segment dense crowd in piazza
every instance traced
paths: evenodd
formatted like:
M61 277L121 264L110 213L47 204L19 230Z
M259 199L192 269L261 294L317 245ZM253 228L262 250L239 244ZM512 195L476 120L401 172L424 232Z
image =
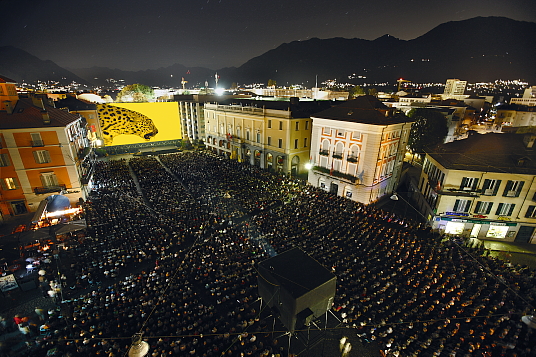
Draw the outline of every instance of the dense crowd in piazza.
M97 162L94 191L83 206L88 227L86 236L61 254L66 255L62 261L70 261L64 284L73 297L58 303L58 309L45 316L47 332L32 336L28 356L124 356L134 334L140 332L150 345L149 356L269 356L287 353L281 341L273 337L271 321L262 318L258 299L256 263L297 246L337 275L337 290L332 311L341 319L344 335L356 335L365 343L373 341L389 356L533 356L536 352L533 331L520 321L522 316L531 312L531 304L536 294L535 271L487 256L479 247L458 243L432 232L427 226L326 192L285 176L272 174L256 167L204 153L191 152L150 157Z

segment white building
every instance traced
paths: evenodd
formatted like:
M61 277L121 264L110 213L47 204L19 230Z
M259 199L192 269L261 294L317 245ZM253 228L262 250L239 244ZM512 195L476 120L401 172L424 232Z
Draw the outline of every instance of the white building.
M464 95L465 90L467 83L467 81L462 81L458 79L447 79L443 95L442 96L443 99L462 99L469 96Z
M510 104L514 104L530 106L536 106L536 86L533 86L526 89L525 88L524 94L522 98L513 98L510 100Z
M313 166L309 173L308 180L312 185L359 202L367 204L375 201L384 195L392 193L397 187L401 172L402 163L412 123L408 117L392 108L387 107L374 96L363 96L313 115L313 127L311 141L311 158Z

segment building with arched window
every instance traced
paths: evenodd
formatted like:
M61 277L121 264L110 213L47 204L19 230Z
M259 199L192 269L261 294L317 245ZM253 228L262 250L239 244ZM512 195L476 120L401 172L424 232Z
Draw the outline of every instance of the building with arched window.
M207 148L217 154L266 169L270 171L290 174L294 176L308 173L304 165L309 162L310 150L312 121L310 116L331 106L331 101L301 101L297 98L292 97L290 101L264 101L232 99L213 103L205 103L204 110L206 141Z
M318 113L312 116L313 128L311 139L311 160L312 168L309 172L308 179L309 183L341 196L367 204L375 201L384 195L392 193L397 186L401 173L401 169L412 122L408 117L392 108L387 107L374 96L362 96L355 99Z

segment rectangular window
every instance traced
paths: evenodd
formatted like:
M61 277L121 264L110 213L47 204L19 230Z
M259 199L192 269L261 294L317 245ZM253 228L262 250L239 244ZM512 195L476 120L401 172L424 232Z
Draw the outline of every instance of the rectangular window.
M516 204L506 203L499 203L498 210L497 208L496 215L505 216L511 216L513 212L515 205Z
M272 127L272 121L270 120L268 120L267 127L270 128Z
M309 121L305 121L305 130L308 130L309 128Z
M279 121L279 130L283 130L283 122L281 121Z
M55 176L54 172L47 172L45 173L41 173L41 181L43 186L46 187L50 187L59 186L59 184L56 175Z
M269 136L267 139L267 145L271 146L272 144L272 138Z
M299 122L296 122L295 125L295 130L298 131L299 131Z
M326 135L330 135L331 133L331 129L328 127L323 127L323 134Z
M340 137L344 137L345 133L344 130L342 130L338 129L337 132L337 136Z
M282 148L282 139L278 139L278 147L281 148Z
M304 147L307 147L308 143L307 140L308 142L308 138L304 138Z
M465 177L462 179L461 187L460 185L460 190L471 191L475 191L478 184L478 178L466 177Z
M261 142L261 134L258 132L256 135L256 142L259 143Z
M482 201L478 201L475 208L475 213L480 214L489 214L491 211L493 204L493 202Z
M356 140L359 140L361 137L361 133L356 131L355 130L352 134L352 138Z
M457 199L455 202L453 210L455 212L464 213L468 213L470 208L471 202L471 200Z
M3 167L10 166L10 164L9 155L6 153L2 153L4 154L0 154L0 167Z
M294 144L294 149L298 149L298 139L295 139Z
M524 181L514 180L508 180L506 186L504 193L503 191L503 196L506 197L519 197L519 196L524 184Z
M36 163L41 164L45 163L49 163L51 162L51 158L49 153L48 150L39 150L33 152L34 158Z
M485 179L482 188L482 194L488 196L496 196L497 193L500 185L502 181L501 180L491 179Z
M246 131L246 140L250 140L250 133L249 129L247 130Z
M1 181L3 190L14 190L18 188L18 183L16 179L17 178L3 178Z
M39 147L44 146L40 133L30 133L31 137L32 145L34 147Z

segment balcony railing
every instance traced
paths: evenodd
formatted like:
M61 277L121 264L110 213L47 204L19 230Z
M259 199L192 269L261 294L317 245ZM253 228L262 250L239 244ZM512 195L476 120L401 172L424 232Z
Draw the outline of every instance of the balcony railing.
M41 140L31 140L31 143L32 147L42 147L44 146L44 142Z
M320 155L325 156L329 156L329 150L322 150L322 148L319 152Z
M358 157L356 156L348 156L347 159L348 162L354 162L352 163L358 162Z
M333 158L340 159L344 158L343 157L343 153L342 152L338 153L340 152L334 152L333 154Z
M61 191L66 189L66 186L64 185L59 185L55 186L47 186L35 187L34 190L35 194L43 194L55 192L61 192Z

